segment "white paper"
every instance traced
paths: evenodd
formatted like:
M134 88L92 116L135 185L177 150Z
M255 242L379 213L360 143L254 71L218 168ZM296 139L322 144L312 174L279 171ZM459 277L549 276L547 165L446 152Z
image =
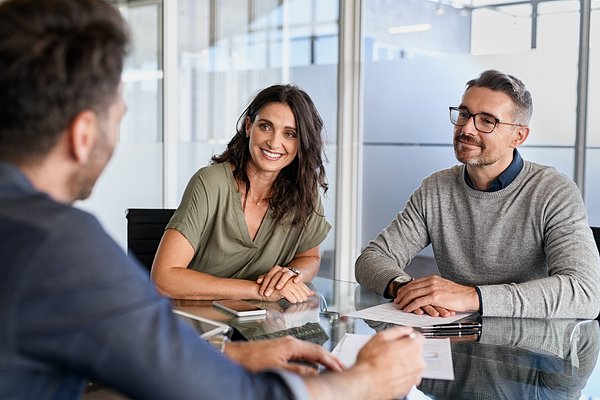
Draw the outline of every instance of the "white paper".
M418 315L411 313L407 313L401 310L397 309L394 303L387 303L364 309L347 314L346 316L391 323L399 325L414 327L421 327L442 324L447 324L465 318L473 313L459 313L450 317L434 317L426 315Z
M415 387L416 386L413 386L410 391L404 399L407 400L432 400L432 397L430 397L426 395Z
M433 379L454 380L452 356L449 337L442 339L425 339L423 351L423 357L427 365L422 378Z
M433 379L454 380L454 376L450 343L449 337L442 339L425 339L423 350L423 357L426 364L426 367L423 373L423 378ZM350 367L354 365L358 354L360 350L371 338L371 336L346 333L334 349L332 353L340 359L345 366Z

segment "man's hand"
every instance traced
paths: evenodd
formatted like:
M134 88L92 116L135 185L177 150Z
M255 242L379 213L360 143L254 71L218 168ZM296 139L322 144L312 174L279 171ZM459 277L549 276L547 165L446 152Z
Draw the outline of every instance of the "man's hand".
M362 369L365 365L374 379L369 386L370 390L381 391L377 395L373 394L372 398L390 398L407 395L412 386L420 383L422 373L426 365L422 357L423 337L413 332L411 328L400 327L388 329L378 333L362 348L357 357L356 368Z
M318 371L314 368L299 364L290 363L290 361L304 361L310 363L322 365L332 371L338 372L342 371L343 367L342 363L334 356L316 344L296 339L289 336L276 339L246 342L230 342L225 347L225 354L232 359L250 370L256 372L264 369L273 368L283 368L302 375L316 375Z
M358 355L356 364L350 369L338 374L328 374L305 380L311 398L329 398L384 399L395 398L405 396L413 386L419 384L425 365L422 355L423 339L421 335L406 327L398 327L385 330L375 335L361 350Z
M431 316L437 316L446 317L454 315L457 312L474 312L479 310L479 298L474 287L460 285L436 275L432 275L427 277L416 279L400 288L394 300L398 308L406 312L411 312L421 315L425 313Z
M431 316L448 317L456 315L456 311L445 309L447 308L436 306L429 305L427 306L421 307L414 310L413 313L418 315L422 315L426 314Z

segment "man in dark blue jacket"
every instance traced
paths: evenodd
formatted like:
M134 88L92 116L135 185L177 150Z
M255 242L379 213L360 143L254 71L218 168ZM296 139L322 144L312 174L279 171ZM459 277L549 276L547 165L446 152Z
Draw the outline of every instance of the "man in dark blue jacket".
M421 340L407 329L390 330L376 336L359 355L355 368L324 376L303 378L284 370L289 359L305 359L341 371L339 361L317 346L289 338L269 342L231 343L225 347L226 358L197 336L196 332L174 317L168 300L158 295L141 268L127 257L92 216L71 206L72 201L87 198L116 146L119 123L125 111L120 79L129 41L127 27L117 11L102 0L11 0L0 3L0 238L0 398L78 399L88 378L100 381L131 397L148 399L225 398L276 398L331 397L349 398L392 397L406 393L419 379L424 365L421 356Z

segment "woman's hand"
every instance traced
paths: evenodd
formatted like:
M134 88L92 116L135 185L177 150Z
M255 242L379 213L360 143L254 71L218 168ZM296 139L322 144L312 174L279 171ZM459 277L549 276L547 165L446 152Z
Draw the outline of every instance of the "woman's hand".
M276 290L282 290L290 280L294 283L299 284L303 283L302 275L295 273L292 269L275 265L265 274L259 276L256 282L260 285L259 292L260 296L269 297Z
M260 300L265 301L278 301L284 299L291 303L300 303L306 301L309 297L314 295L315 293L303 283L296 284L291 280L280 290L275 290L268 296L259 296Z
M287 268L274 265L268 273L260 276L256 281L260 286L258 289L258 294L261 300L266 301L277 301L283 298L292 303L300 303L305 301L316 293L303 283L302 276L295 273Z

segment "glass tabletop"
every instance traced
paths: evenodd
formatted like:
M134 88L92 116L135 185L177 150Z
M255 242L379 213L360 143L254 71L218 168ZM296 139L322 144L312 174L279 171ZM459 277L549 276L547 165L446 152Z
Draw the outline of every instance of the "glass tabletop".
M451 381L445 380L424 379L417 389L424 395L420 398L441 399L600 399L600 366L597 361L600 345L600 328L597 320L494 318L482 317L482 330L478 340L459 338L450 338L455 379ZM387 328L390 324L364 320L346 316L351 312L387 302L382 296L367 290L355 283L321 278L316 278L311 284L317 294L302 304L291 304L285 301L275 303L263 302L254 302L267 309L267 314L261 318L236 318L213 307L209 301L175 300L174 307L183 311L226 323L235 328L234 339L256 340L289 335L316 343L331 351L346 333L373 335L379 330Z

